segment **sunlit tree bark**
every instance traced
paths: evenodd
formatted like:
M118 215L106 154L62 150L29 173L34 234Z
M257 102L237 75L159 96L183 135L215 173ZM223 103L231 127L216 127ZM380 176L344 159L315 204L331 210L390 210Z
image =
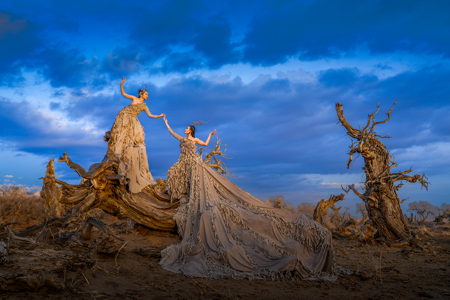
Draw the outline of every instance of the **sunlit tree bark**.
M396 162L379 139L386 138L376 134L374 130L377 125L386 123L390 120L392 110L395 105L395 103L387 113L387 118L381 121L375 121L375 118L380 108L378 105L376 111L368 115L367 123L363 128L357 129L350 125L344 116L342 104L336 102L336 110L340 123L347 129L347 135L352 139L347 166L350 169L354 154L358 154L362 156L364 160L364 164L365 180L362 192L358 191L353 184L347 187L346 192L351 190L364 201L368 214L369 219L377 230L377 237L384 239L388 244L394 241L404 239L412 239L400 205L401 201L398 196L397 191L402 186L404 181L414 183L418 182L427 189L429 184L425 175L415 175L413 176L405 175L413 171L411 169L401 172L392 173L391 169L397 166Z

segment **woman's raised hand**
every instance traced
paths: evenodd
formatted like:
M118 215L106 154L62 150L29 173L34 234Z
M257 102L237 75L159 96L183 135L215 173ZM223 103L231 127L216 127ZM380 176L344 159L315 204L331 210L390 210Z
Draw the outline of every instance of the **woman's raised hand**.
M126 81L126 77L123 76L121 83L124 83Z
M162 113L164 114L162 114L158 117L161 117L159 118L164 117L164 121L165 120L166 114Z
M212 135L213 135L217 133L216 128L214 131L209 134Z
M163 118L165 122L167 122L166 115L164 113L163 116L164 114Z

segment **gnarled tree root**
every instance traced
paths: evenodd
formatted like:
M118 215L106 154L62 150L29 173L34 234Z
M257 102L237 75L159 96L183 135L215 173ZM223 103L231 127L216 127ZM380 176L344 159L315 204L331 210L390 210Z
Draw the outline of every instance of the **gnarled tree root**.
M166 191L165 181L159 178L155 186L147 186L139 194L133 194L128 191L124 178L117 173L118 161L109 151L102 162L91 166L88 171L78 164L74 163L66 153L60 159L61 162L66 162L69 167L73 169L83 178L79 185L72 185L57 179L53 179L60 187L53 185L46 185L47 194L54 195L63 194L59 202L69 206L73 206L74 212L70 218L75 219L81 214L95 208L98 208L121 219L128 218L146 227L157 230L166 231L176 231L176 223L173 218L180 203L171 203L168 195ZM47 178L54 178L54 168L48 168L46 176L44 182L51 182ZM58 188L58 192L53 190Z

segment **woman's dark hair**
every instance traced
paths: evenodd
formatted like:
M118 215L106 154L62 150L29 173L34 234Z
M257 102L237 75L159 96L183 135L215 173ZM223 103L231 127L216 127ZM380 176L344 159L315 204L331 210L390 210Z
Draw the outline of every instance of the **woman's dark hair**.
M140 95L145 93L146 91L146 89L144 88L138 90L138 94L140 97Z
M195 131L196 129L194 125L190 125L188 126L191 131L192 138L193 136L195 139Z

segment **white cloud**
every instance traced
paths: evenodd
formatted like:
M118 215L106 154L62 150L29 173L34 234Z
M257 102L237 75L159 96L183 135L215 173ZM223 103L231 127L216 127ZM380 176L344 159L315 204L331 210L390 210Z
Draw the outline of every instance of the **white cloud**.
M13 178L13 175L6 175L3 177L9 178Z
M419 169L424 171L432 169L447 169L450 165L450 157L448 154L450 151L450 142L437 142L418 146L416 145L405 149L401 149L392 151L394 155L396 160L399 164L399 169L404 169L412 166L414 170Z

